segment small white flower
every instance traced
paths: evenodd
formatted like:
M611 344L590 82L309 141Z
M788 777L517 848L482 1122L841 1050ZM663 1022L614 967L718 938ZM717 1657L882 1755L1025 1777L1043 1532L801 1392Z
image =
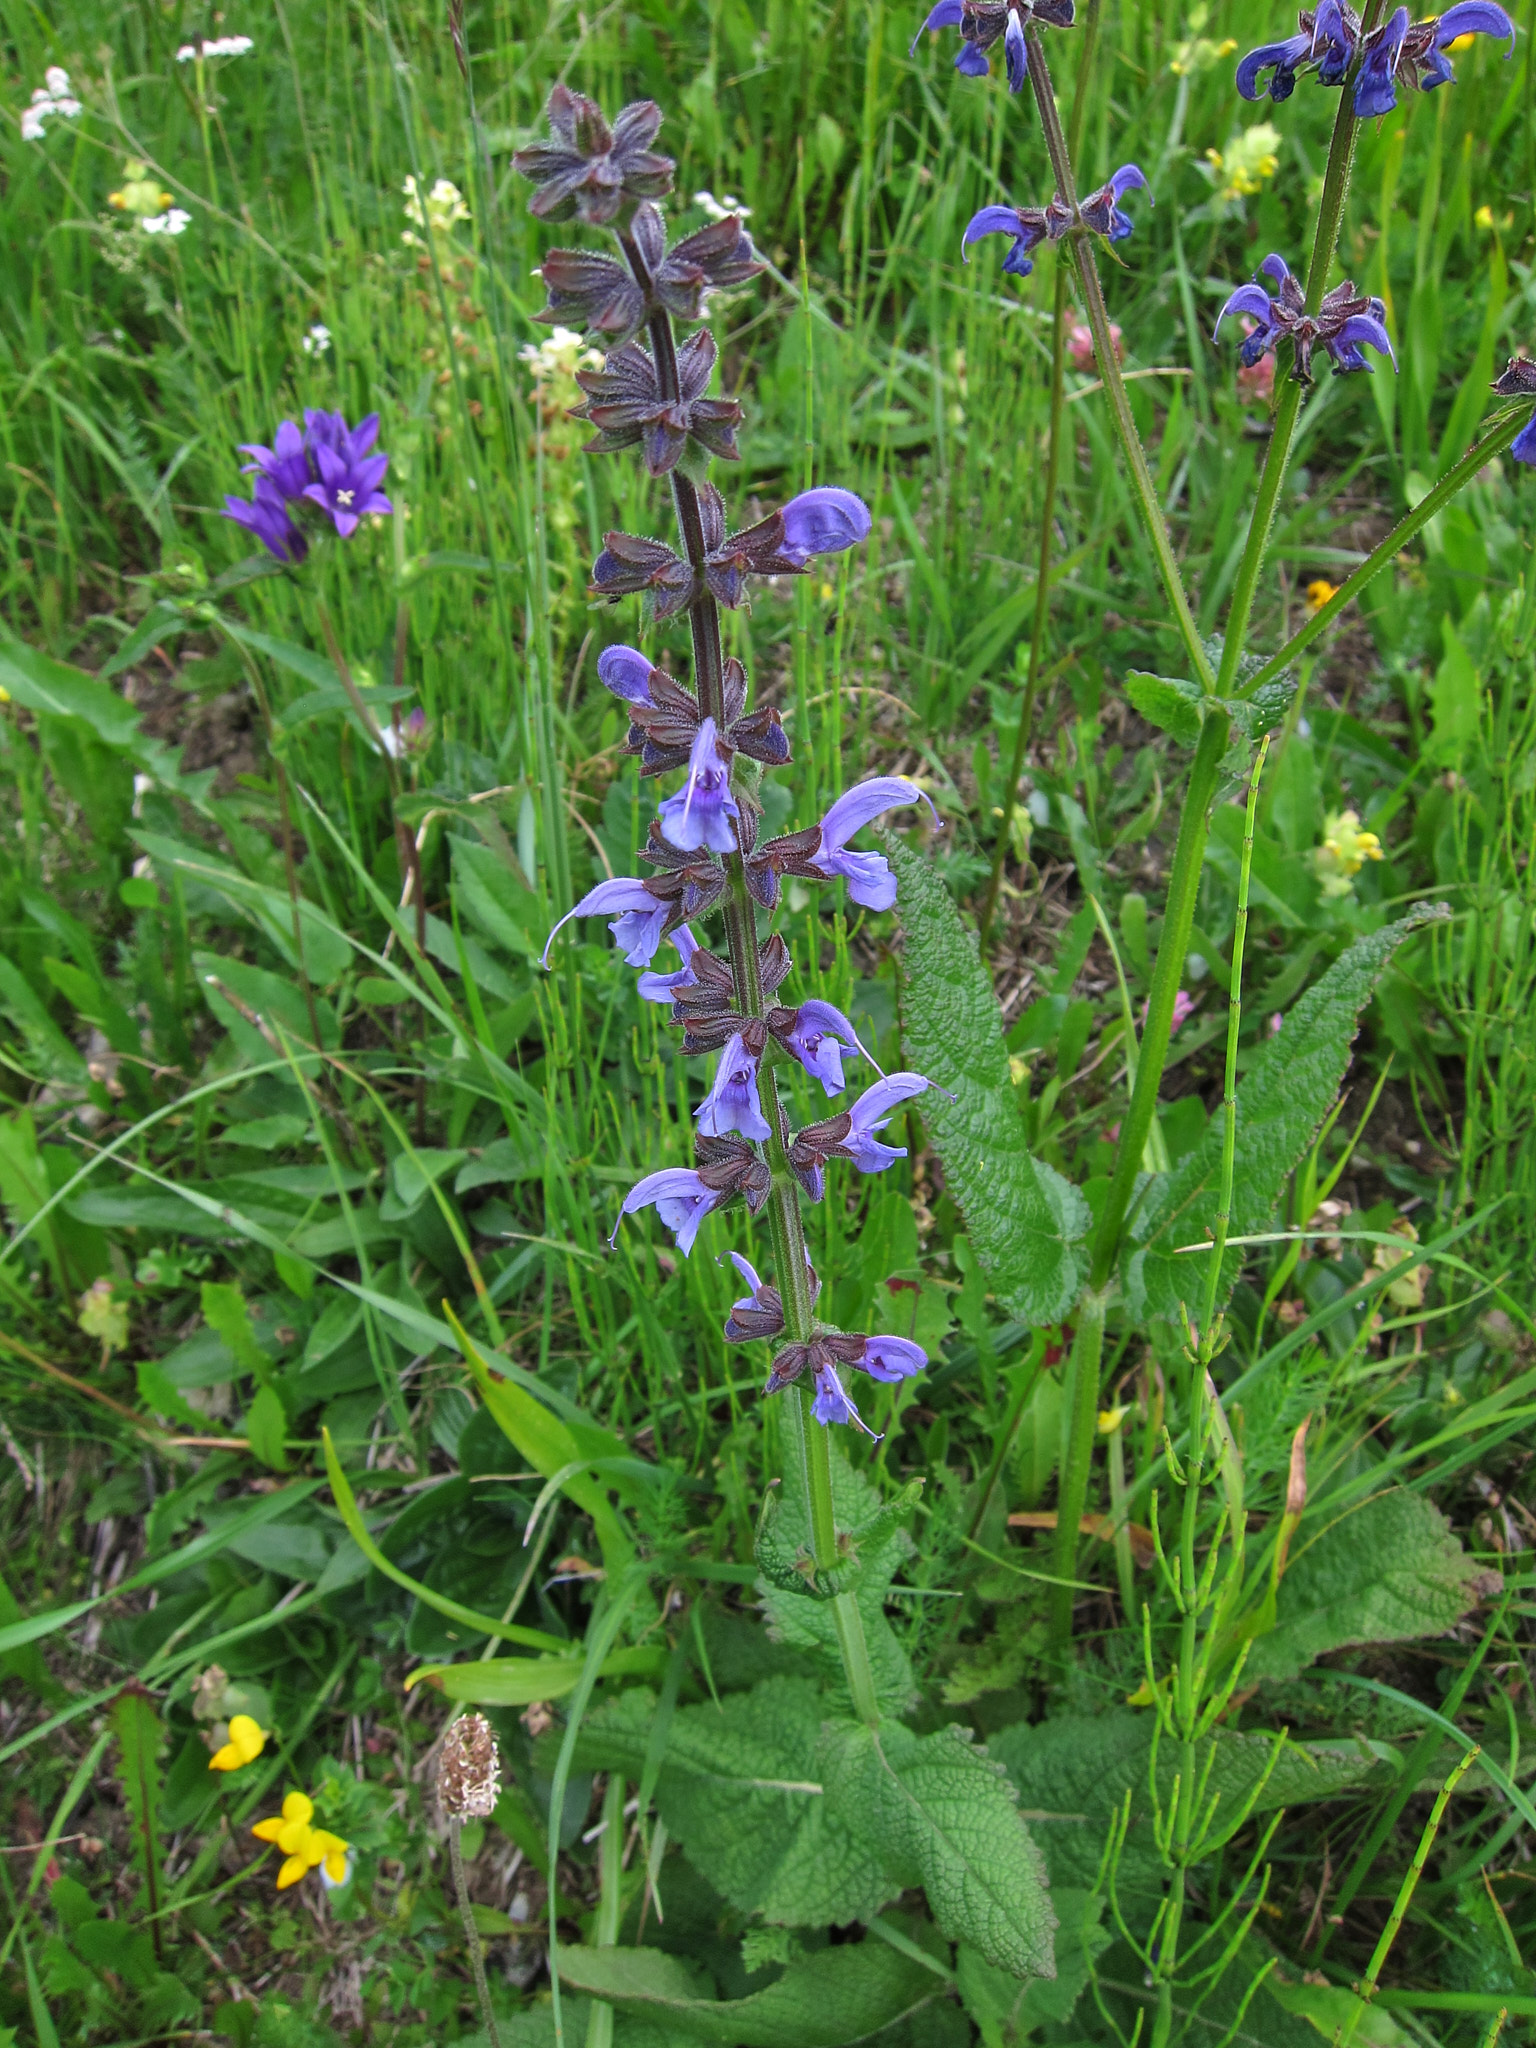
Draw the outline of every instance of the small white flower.
M330 349L332 341L331 331L322 323L314 323L301 340L301 348L306 355L322 355Z
M253 48L252 38L245 36L226 36L191 44L183 45L176 51L176 62L183 63L244 54Z
M40 141L46 133L46 122L50 114L72 119L82 111L81 102L71 93L68 73L59 66L50 66L45 73L46 86L33 90L30 106L23 110L20 127L23 140Z
M694 203L700 207L712 221L721 221L733 215L743 220L751 218L751 210L733 195L727 193L717 200L714 194L707 190L700 190L693 195Z
M528 365L536 385L550 378L572 378L577 370L601 367L604 359L600 351L583 348L583 336L558 324L541 343L524 345L519 352L520 359Z
M162 214L144 219L142 225L145 233L180 236L190 223L191 216L188 212L174 207Z
M417 226L428 226L433 234L444 234L456 224L471 219L470 213L462 194L451 181L441 178L435 181L424 203L415 176L408 174L401 187L405 200L404 212L407 218ZM416 239L408 234L402 238L410 244Z

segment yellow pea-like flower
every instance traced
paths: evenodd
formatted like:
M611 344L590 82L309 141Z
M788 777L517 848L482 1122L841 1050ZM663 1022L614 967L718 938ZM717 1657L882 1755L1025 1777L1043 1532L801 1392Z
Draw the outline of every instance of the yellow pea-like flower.
M267 1734L250 1715L236 1714L229 1722L228 1741L210 1757L209 1769L228 1772L240 1769L260 1756L264 1750Z
M323 1865L324 1875L334 1886L345 1882L348 1875L348 1843L326 1830L313 1828L314 1802L298 1791L286 1795L281 1813L256 1823L251 1832L260 1840L274 1843L285 1855L276 1877L276 1888L283 1891L299 1881L308 1871Z
M1321 610L1337 593L1337 588L1324 578L1318 578L1308 583L1305 592L1306 601L1309 611L1315 612Z

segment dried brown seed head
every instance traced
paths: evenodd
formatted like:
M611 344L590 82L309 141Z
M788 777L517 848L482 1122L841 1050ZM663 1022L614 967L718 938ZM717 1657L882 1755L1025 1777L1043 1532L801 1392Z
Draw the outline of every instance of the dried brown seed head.
M451 1727L445 1736L438 1769L438 1790L443 1812L452 1819L484 1819L494 1811L500 1791L500 1758L494 1734L484 1716L473 1714L464 1716Z

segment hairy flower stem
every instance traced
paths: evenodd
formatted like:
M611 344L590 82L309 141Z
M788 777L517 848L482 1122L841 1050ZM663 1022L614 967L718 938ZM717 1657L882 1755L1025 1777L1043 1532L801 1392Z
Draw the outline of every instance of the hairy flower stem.
M772 1133L766 1149L773 1180L767 1208L787 1337L791 1343L804 1343L814 1334L804 1235L797 1192L780 1137L780 1108L776 1077L765 1059L757 1078L764 1115ZM809 1394L799 1387L788 1393L782 1410L793 1451L802 1469L811 1524L812 1553L818 1572L831 1572L838 1563L828 1430L811 1419ZM755 915L739 851L725 857L729 884L723 915L738 1004L743 1015L760 1016L762 1007ZM718 605L706 590L689 610L695 677L700 711L724 728L724 663ZM872 1727L880 1721L862 1619L852 1594L833 1595L831 1604L844 1670L856 1714ZM671 479L676 520L684 552L701 579L706 550L698 493L691 479L674 469ZM648 330L661 395L674 401L681 395L671 315L659 308L650 318ZM620 245L637 284L649 295L652 281L642 254L631 235L620 235Z
M451 1869L478 2003L490 2048L500 2048L500 2041L489 1992L482 1947L469 1895L461 1845L462 1820L453 1815L447 1822Z
M1120 370L1090 237L1080 223L1068 232L1087 319L1094 340L1096 360L1143 521L1175 620L1196 676L1207 693L1216 685L1183 584L1153 478L1139 437ZM1029 73L1058 190L1063 203L1076 215L1077 197L1073 169L1038 28L1025 28Z
M1050 402L1046 472L1042 502L1035 606L1025 690L1011 762L1004 786L1003 802L987 893L979 925L979 945L984 953L997 903L1017 799L1017 790L1036 705L1049 611L1051 554L1064 432L1064 381L1067 323L1067 270L1059 260L1055 270ZM1075 158L1084 126L1099 17L1099 0L1089 0L1070 120L1068 155Z
M1286 379L1278 400L1243 555L1240 562L1227 618L1218 686L1221 695L1230 694L1238 671L1259 578L1265 558L1297 424L1303 388L1293 377ZM1333 131L1306 284L1306 309L1315 315L1321 303L1335 255L1347 196L1359 123L1353 113L1353 70L1342 87ZM1381 11L1381 0L1372 0L1363 13L1361 40L1373 29Z

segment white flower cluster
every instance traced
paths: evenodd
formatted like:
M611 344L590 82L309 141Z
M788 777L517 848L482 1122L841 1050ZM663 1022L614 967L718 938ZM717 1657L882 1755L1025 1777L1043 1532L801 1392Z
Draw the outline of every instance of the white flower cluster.
M301 339L301 349L307 355L322 355L330 349L332 342L331 331L322 323L315 323Z
M82 111L80 101L72 95L68 73L60 67L52 66L46 70L44 87L34 90L31 103L21 114L21 133L24 140L37 141L44 137L46 120L51 114L71 119Z
M249 36L234 35L181 46L176 53L176 62L181 63L245 54L253 48L253 41Z
M573 379L577 369L600 368L605 360L601 352L584 346L581 334L557 324L546 339L537 344L527 344L519 350L519 359L529 366L536 387L551 379Z
M743 220L750 218L752 210L732 195L728 193L718 200L710 190L700 190L693 195L694 203L702 209L710 220L717 222L733 216Z
M446 234L454 225L472 218L460 190L450 180L438 178L423 203L417 179L411 175L406 177L401 189L405 199L404 211L407 219L419 226L427 226L434 236ZM407 246L421 246L419 238L408 230L401 237Z
M190 223L191 215L182 209L173 207L162 214L142 218L140 224L145 234L181 235Z

